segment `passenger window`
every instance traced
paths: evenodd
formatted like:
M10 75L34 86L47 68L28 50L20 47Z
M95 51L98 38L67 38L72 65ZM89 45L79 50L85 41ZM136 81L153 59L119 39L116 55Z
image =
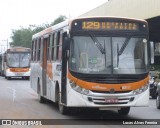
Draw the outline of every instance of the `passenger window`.
M41 39L38 39L38 51L37 60L40 61L40 57L41 45Z
M33 57L33 61L36 61L36 54L37 44L37 40L35 40L34 45Z
M61 61L62 55L62 44L63 36L63 32L61 32L60 37L59 43L58 56L58 60Z
M33 39L32 44L32 50L31 59L33 62L34 54L34 45L35 43Z
M56 40L56 60L60 59L59 58L59 51L60 39L60 32L58 32Z
M50 50L50 35L47 39L47 60L50 60L49 52Z
M51 39L51 60L54 60L54 38L55 34L52 34Z

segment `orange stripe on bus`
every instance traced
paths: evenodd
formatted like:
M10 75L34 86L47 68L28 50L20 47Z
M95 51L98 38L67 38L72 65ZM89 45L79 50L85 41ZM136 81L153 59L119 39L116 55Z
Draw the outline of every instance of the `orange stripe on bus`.
M46 66L47 72L46 76L47 74L48 76L51 80L53 80L53 76L52 67L52 63L47 63L47 68ZM43 69L43 64L41 63L39 63L42 69Z
M137 82L130 83L118 84L103 84L99 83L87 82L79 79L71 75L71 73L68 73L68 78L73 81L78 85L83 88L90 90L101 91L110 91L110 89L114 89L116 91L126 91L135 90L147 84L148 84L149 78L149 76L148 76L144 79Z
M29 68L9 68L11 72L28 72L29 70Z
M52 67L52 63L47 63L47 73L48 77L52 80L53 78Z

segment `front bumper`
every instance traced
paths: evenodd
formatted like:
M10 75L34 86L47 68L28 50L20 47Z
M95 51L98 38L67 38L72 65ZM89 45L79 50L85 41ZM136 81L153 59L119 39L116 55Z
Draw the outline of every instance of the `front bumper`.
M112 94L102 93L91 92L89 95L84 95L77 92L72 89L69 90L71 91L68 91L67 100L67 106L72 107L88 107L105 108L110 108L115 107L119 108L124 107L148 106L149 104L149 87L147 90L140 94L135 95L134 96L132 90L131 92L123 93L116 93ZM116 99L115 101L112 99ZM110 101L108 100L109 98L110 100Z
M30 77L30 71L24 72L14 72L6 71L6 76L9 77Z

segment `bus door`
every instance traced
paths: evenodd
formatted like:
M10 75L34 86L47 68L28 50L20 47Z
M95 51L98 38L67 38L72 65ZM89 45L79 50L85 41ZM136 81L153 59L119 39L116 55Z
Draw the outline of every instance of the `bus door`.
M61 49L62 55L61 54L62 58L62 68L61 83L61 93L62 93L61 97L61 101L62 103L67 104L67 89L66 84L67 84L66 80L67 72L67 57L68 59L67 55L67 51L66 47L65 49L66 43L64 47L64 44L63 46L62 43L64 40L64 39L67 35L67 33L61 33L60 38L61 38L61 42L60 43L62 46L62 50Z
M44 38L43 41L43 52L42 57L43 55L42 60L42 84L43 96L46 96L47 92L47 80L46 82L47 76L47 50L48 42L48 38Z

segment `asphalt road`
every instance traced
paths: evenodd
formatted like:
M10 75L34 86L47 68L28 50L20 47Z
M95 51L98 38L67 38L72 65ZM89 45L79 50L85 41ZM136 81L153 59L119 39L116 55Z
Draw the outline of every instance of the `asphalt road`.
M153 127L151 128L158 127L156 128L160 127L156 125L137 125L139 126L131 125L113 125L117 122L113 122L116 120L123 120L125 121L129 119L139 120L140 119L152 119L157 120L155 119L160 119L160 110L156 109L156 104L154 99L150 99L150 103L149 107L132 107L128 116L121 116L115 111L102 111L88 110L86 109L82 111L74 111L69 114L71 115L62 115L59 113L57 105L51 102L47 102L46 104L41 104L38 100L37 95L30 87L30 81L28 80L19 80L21 79L7 80L1 76L0 78L0 119L38 119L36 120L41 119L39 120L46 119L59 119L60 122L57 127L66 128L75 127L73 128L87 127L91 128L95 127L104 128L109 127L118 128L127 127L125 128L131 127L135 128L140 127ZM69 121L69 125L64 125L66 122L68 119L72 119L70 120ZM33 127L37 127L39 128L40 126L25 126L28 128ZM41 126L47 128L52 126L47 125L45 126ZM72 126L72 120L73 121L74 126L73 124ZM74 119L79 119L75 121ZM53 121L51 122L55 121L57 120L51 120ZM0 126L0 127L4 127L5 126ZM64 121L65 123L63 124Z

